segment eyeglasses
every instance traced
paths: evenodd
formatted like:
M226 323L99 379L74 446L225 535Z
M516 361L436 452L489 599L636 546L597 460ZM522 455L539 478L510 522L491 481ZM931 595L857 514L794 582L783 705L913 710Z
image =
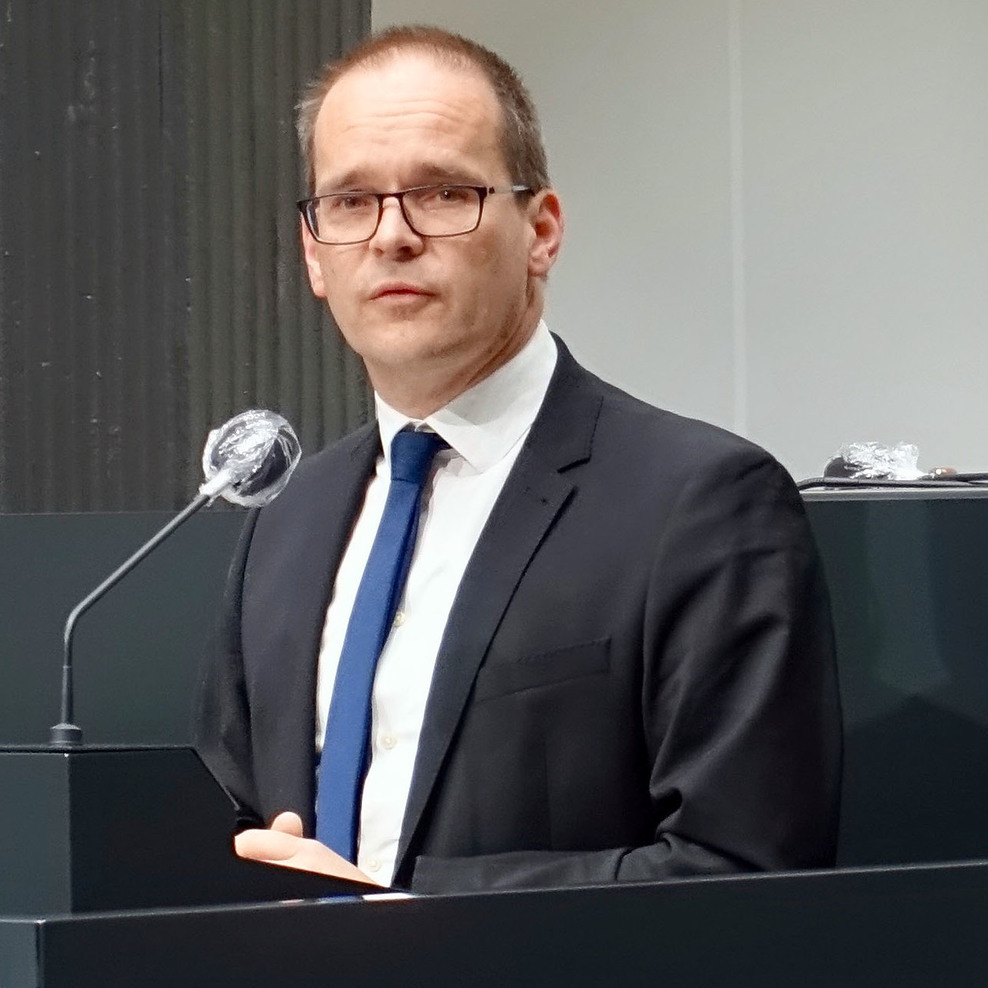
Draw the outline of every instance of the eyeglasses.
M374 236L380 223L385 199L396 198L406 223L417 235L427 237L451 237L469 233L477 229L481 221L484 202L490 195L526 193L533 192L528 186L514 185L506 188L460 185L432 185L391 192L341 192L301 200L297 204L309 230L318 243L333 245L348 245L368 241Z

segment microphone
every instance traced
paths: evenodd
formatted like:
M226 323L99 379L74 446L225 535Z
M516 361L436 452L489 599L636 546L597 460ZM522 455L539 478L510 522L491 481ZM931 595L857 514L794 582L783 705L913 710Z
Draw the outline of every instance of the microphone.
M241 413L210 433L205 444L202 461L206 481L200 488L200 494L213 499L218 495L235 504L248 507L260 507L269 503L284 490L300 458L301 450L296 434L289 423L281 416L268 410L251 410Z
M890 446L874 442L844 444L825 466L822 476L809 478L796 484L797 489L803 491L819 488L960 488L983 487L988 479L988 472L962 473L951 467L940 467L924 472L917 465L919 450L914 444L900 443Z
M238 505L258 507L268 504L283 491L300 459L301 448L294 430L282 416L267 410L249 410L236 416L208 435L203 454L204 482L193 500L74 608L67 618L63 636L63 658L61 692L61 721L50 729L50 744L57 747L75 747L83 744L82 730L73 723L72 641L76 623L83 614L195 513L220 497Z

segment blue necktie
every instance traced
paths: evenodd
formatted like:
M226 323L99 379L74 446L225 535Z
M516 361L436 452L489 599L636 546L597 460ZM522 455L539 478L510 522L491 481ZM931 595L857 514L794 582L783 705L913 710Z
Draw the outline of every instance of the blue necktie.
M391 478L383 515L355 599L343 645L332 696L319 769L316 803L316 838L352 862L356 860L356 845L362 787L368 759L371 717L371 693L377 661L387 639L402 593L415 545L424 485L435 453L447 445L437 434L406 429L396 434L391 445Z

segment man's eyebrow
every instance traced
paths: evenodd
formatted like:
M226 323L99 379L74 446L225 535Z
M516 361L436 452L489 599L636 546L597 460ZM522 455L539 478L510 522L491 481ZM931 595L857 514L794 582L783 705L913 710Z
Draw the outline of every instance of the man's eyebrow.
M356 172L348 172L339 176L335 176L330 180L318 183L315 190L315 194L319 195L341 191L354 191L362 188L366 189L368 186L358 181Z
M421 184L435 183L481 185L486 183L473 170L460 167L442 166L434 164L424 164L411 173L417 176L421 176Z

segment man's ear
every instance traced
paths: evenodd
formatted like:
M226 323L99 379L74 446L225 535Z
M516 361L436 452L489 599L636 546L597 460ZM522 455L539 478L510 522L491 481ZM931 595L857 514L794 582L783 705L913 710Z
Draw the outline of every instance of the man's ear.
M538 192L529 204L529 208L533 234L529 255L529 274L536 277L545 277L556 261L563 237L564 221L560 202L556 193L551 188Z
M312 292L318 298L326 298L325 284L320 263L317 254L318 245L309 230L304 220L300 218L301 226L301 234L304 256Z

